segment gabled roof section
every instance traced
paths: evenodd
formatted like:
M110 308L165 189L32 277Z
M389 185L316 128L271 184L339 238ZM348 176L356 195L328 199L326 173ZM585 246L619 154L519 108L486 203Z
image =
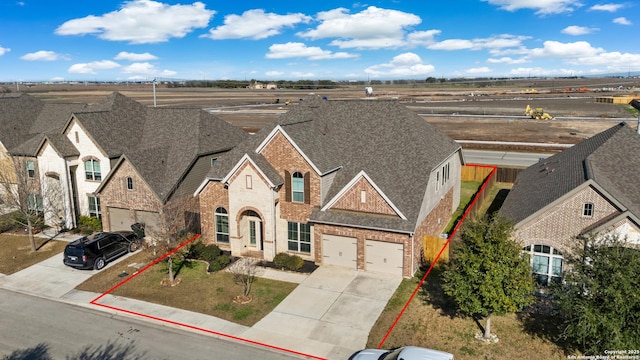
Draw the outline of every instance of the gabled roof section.
M627 123L621 123L613 127L591 137L562 152L540 161L521 172L499 212L517 224L588 181L593 181L607 193L637 216L640 215L640 192L636 191L640 180L640 157L635 155L640 153L640 135L636 134Z
M357 175L342 189L331 199L323 206L321 210L324 211L330 210L333 205L339 200L358 182L362 179L365 179L377 192L384 200L395 212L400 219L406 220L406 217L381 190L364 171L362 171Z
M45 144L49 143L59 156L63 158L75 156L79 156L80 154L77 148L71 142L66 135L62 134L48 134L43 137L40 143L37 147L37 153L41 150Z
M304 152L288 134L284 130L280 125L276 125L271 132L260 144L255 151L257 153L261 153L264 148L271 142L277 134L282 134L287 140L313 169L319 175L323 175L320 171Z
M277 185L273 183L269 177L266 174L256 163L248 154L245 154L239 162L234 167L221 181L227 183L244 164L247 163L251 164L259 173L261 176L267 183L271 188L275 188Z

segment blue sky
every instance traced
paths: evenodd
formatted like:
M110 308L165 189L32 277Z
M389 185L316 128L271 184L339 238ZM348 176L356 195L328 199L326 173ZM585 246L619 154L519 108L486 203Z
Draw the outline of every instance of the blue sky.
M0 81L92 81L169 79L352 80L383 79L424 79L428 77L587 76L600 74L640 72L640 47L638 43L640 20L640 3L635 1L539 0L402 0L361 2L325 1L291 2L269 1L185 1L161 0L99 1L1 0L0 5Z

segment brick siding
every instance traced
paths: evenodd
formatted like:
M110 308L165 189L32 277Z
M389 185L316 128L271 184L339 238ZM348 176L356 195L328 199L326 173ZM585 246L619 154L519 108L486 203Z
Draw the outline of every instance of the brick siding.
M388 215L397 215L397 214L387 201L381 196L375 188L371 185L367 179L363 177L354 184L331 208L337 209L350 210L362 212L383 214ZM366 194L366 201L362 202L361 194L363 190Z

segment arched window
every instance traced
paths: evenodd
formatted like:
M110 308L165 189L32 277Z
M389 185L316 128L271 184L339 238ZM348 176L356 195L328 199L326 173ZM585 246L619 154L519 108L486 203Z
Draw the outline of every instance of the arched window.
M229 226L228 213L226 209L222 207L218 207L215 211L215 225L216 241L222 243L229 243Z
M102 181L101 180L101 175L100 162L97 160L93 159L89 159L84 162L85 168L85 175L86 180Z
M563 256L558 250L552 247L544 245L530 245L523 249L530 257L530 263L537 282L542 285L548 285L552 282L558 282L561 280L563 271Z
M300 172L294 172L292 175L292 201L297 202L305 202L304 195L304 175Z

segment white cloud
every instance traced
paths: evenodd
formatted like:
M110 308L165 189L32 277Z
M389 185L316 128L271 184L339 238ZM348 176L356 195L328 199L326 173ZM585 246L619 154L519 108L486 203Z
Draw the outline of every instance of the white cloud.
M429 49L436 50L456 50L473 49L473 43L471 40L457 39L447 39L428 46Z
M478 50L489 49L490 51L499 49L521 47L522 45L522 41L530 38L526 36L519 36L508 34L502 34L497 36L493 36L488 38L478 38L469 40L465 39L449 39L438 42L434 42L426 46L428 49L437 50Z
M600 29L595 28L591 28L580 26L569 26L561 30L561 32L568 35L577 36L589 34Z
M577 0L537 0L533 1L529 0L482 0L494 5L499 6L501 9L509 11L516 11L522 9L528 9L537 10L536 14L541 15L556 14L561 13L570 12L583 5Z
M552 76L573 76L582 74L582 72L569 69L548 69L537 67L533 68L519 68L513 69L508 73L513 76L525 76L529 77L531 76L535 77Z
M587 57L594 56L604 51L602 48L595 48L590 45L590 43L584 41L580 41L571 43L563 43L556 41L545 41L543 48L532 49L530 52L531 57L538 58L566 58Z
M54 61L62 59L68 59L62 55L56 53L52 51L46 51L42 50L36 52L24 54L21 58L22 60L31 61Z
M640 64L640 54L636 54L615 52L603 52L593 56L583 57L570 60L568 63L573 65L588 66L604 66L611 71L626 71L631 68L638 68L638 64Z
M269 71L265 72L265 75L271 77L275 77L284 75L284 72L280 71Z
M87 63L80 63L72 65L68 70L69 73L78 74L96 74L96 70L106 70L110 69L119 68L121 65L115 62L108 60L101 60L103 61L98 61Z
M631 21L630 21L624 17L618 17L613 20L613 24L614 23L621 25L632 25Z
M624 5L622 4L616 4L610 3L608 4L598 4L591 7L590 6L590 10L601 11L611 12L615 12L620 9L624 7Z
M415 53L408 52L408 53L401 54L395 57L388 63L375 65L365 69L365 73L376 77L385 76L392 76L396 77L405 76L421 76L426 75L435 71L435 67L430 64L424 64L421 58Z
M441 33L441 30L437 30L433 29L435 30L419 31L413 32L407 35L407 42L412 45L421 46L427 46L431 45L435 43L435 37Z
M471 68L466 70L465 73L473 75L483 74L490 73L492 70L490 68L486 67L481 67L477 68Z
M147 52L143 53L136 53L124 52L125 51L118 53L114 59L116 60L137 61L143 61L156 60L159 59L155 56Z
M503 57L499 58L488 58L487 62L495 64L518 64L525 63L528 61L524 58L514 59L510 57Z
M171 76L176 74L176 71L166 70L160 71L153 65L147 62L141 63L134 63L121 69L123 74L129 74L152 75L157 76Z
M225 16L224 25L219 26L214 29L211 29L208 35L201 36L213 39L238 39L242 38L261 39L276 35L281 33L281 29L285 27L291 27L297 24L309 22L312 18L300 13L283 15L279 15L274 13L266 13L261 9L246 10L241 16L233 14Z
M265 56L271 59L278 59L304 57L313 60L338 59L354 58L359 55L351 54L344 52L339 52L333 53L328 50L324 50L319 47L307 47L304 43L291 42L283 44L274 44L269 47L269 51Z
M0 56L2 56L7 53L11 51L11 49L9 48L5 48L1 46L0 47Z
M399 47L404 45L405 28L420 24L422 20L416 15L400 11L380 8L371 6L357 14L350 14L348 9L339 8L317 14L315 19L321 23L314 29L299 33L296 35L313 40L328 38L339 38L330 44L342 48L369 48L374 49Z
M96 16L92 15L67 21L58 27L54 32L59 35L80 35L93 34L104 40L117 41L127 41L133 44L154 43L165 42L172 38L182 38L194 29L206 27L210 19L216 11L207 10L202 2L195 2L190 5L170 5L150 0L133 0L124 2L119 10Z
M292 72L291 75L296 78L300 78L302 79L307 78L311 78L315 77L315 75L314 73L306 72Z

